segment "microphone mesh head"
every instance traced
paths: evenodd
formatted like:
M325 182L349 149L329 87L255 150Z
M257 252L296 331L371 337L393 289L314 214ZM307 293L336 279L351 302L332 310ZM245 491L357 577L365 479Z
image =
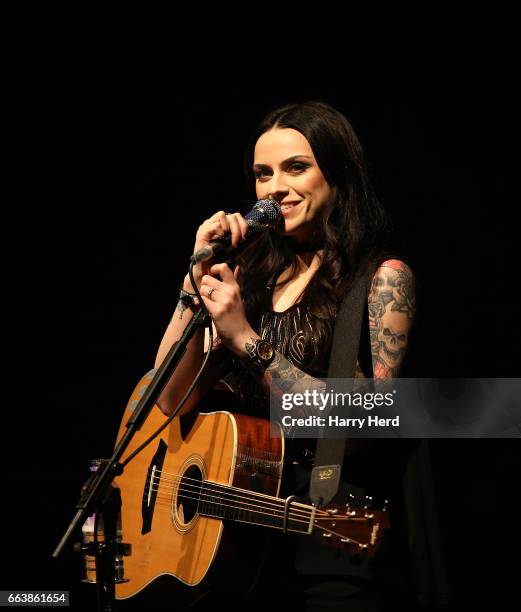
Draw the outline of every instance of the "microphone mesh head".
M252 235L263 229L276 226L281 216L281 209L279 204L275 200L269 199L264 199L256 202L252 210L246 215L245 219L248 224L248 234Z

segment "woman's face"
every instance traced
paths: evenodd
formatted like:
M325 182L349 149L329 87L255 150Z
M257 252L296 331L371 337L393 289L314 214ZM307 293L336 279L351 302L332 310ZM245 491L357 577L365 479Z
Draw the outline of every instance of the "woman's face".
M261 135L255 146L253 170L256 181L256 194L258 199L274 198L281 206L284 222L284 235L290 236L300 243L311 240L314 230L317 226L319 217L325 213L332 200L332 190L323 175L316 161L310 145L304 135L291 128L274 128Z

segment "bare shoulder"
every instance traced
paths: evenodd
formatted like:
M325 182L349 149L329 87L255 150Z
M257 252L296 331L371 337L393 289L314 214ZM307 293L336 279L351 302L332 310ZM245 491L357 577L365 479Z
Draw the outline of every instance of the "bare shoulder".
M416 307L415 288L415 279L410 267L403 261L396 259L390 259L383 262L374 273L368 298L370 335L373 366L373 374L375 378L390 378L398 375L407 349L408 338L414 319Z

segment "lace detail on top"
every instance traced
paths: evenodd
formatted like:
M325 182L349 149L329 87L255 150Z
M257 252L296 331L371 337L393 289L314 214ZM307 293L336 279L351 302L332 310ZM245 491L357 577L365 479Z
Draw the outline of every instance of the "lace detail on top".
M305 306L300 302L282 312L268 311L262 315L259 334L264 339L269 341L271 345L295 366L310 375L318 378L327 376L331 339L321 343L317 341L312 324L312 318ZM230 373L223 379L231 387L244 408L246 413L255 416L269 418L269 399L265 394L260 382L250 370L236 356L232 356Z
M261 337L266 340L295 366L316 377L327 375L327 363L329 355L328 346L319 347L312 323L312 318L308 310L297 303L283 312L268 311L263 314L261 319L260 332Z

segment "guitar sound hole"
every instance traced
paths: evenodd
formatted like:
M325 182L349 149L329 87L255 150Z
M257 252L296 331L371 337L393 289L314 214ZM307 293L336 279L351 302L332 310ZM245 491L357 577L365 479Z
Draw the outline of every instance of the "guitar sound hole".
M200 497L202 478L202 474L198 466L192 464L185 472L181 479L179 490L176 502L176 507L177 515L183 524L187 524L196 516Z

